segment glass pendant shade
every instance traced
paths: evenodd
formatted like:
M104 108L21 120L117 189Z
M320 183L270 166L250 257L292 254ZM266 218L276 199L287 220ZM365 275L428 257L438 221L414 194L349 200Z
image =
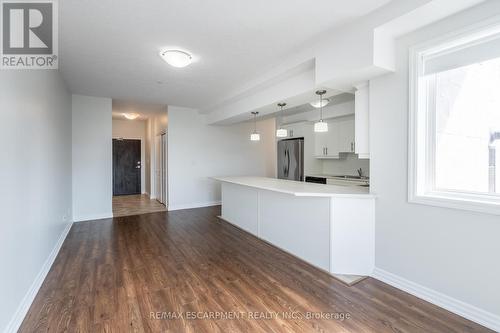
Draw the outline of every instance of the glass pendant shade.
M278 128L280 129L277 129L276 133L276 137L281 138L287 137L288 133L286 129L282 128Z
M314 132L318 133L327 132L328 132L328 123L324 122L323 119L323 110L324 102L323 96L326 92L326 90L319 90L315 92L320 98L318 103L320 111L320 117L319 121L314 124Z
M318 108L323 107L329 104L329 99L322 99L322 101L315 101L310 103L310 105L314 107L314 108Z
M314 124L314 132L320 133L324 132L328 132L328 123L323 121L322 119Z
M257 125L256 118L259 113L260 112L251 112L252 116L253 114L254 126L254 130L252 134L250 136L250 140L253 141L260 141L260 135L257 130Z
M283 102L279 103L276 105L280 108L281 118L281 123L280 127L276 130L276 137L279 138L284 138L288 136L288 132L286 129L282 128L282 125L284 117L284 111L283 109L287 104Z
M258 133L252 133L250 136L250 140L253 141L260 141L260 134Z

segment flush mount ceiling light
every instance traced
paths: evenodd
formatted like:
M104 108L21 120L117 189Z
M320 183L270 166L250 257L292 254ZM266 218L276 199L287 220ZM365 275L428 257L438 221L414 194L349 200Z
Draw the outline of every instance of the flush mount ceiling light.
M140 115L136 113L123 113L123 116L128 119L131 120L133 120L139 117Z
M322 99L322 102L318 101L311 102L310 105L314 107L314 108L318 108L323 107L329 104L330 102L330 100L328 99Z
M319 121L314 124L314 132L318 132L319 133L324 132L328 132L328 123L324 122L323 117L323 96L326 92L326 90L319 90L315 92L317 93L315 94L319 95L320 99L318 103L320 106L320 117Z
M187 66L191 64L193 60L192 55L184 51L172 49L165 49L167 50L162 50L159 55L161 56L163 60L167 62L170 65L177 68L182 68Z
M260 135L257 131L256 122L256 116L260 113L258 112L251 112L254 118L254 132L251 134L250 139L252 141L260 141Z
M286 129L282 128L282 126L284 114L283 108L286 106L286 103L279 103L277 104L280 109L281 113L281 124L279 128L277 129L276 133L276 137L280 138L287 137L288 133Z

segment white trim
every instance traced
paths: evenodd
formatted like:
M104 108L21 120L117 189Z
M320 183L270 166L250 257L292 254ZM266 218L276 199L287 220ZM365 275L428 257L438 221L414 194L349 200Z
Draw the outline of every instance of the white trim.
M450 196L443 195L439 195L439 192L434 194L420 195L413 195L408 198L409 203L420 204L432 206L463 210L484 213L498 215L500 215L500 204L493 203L484 201L479 201L463 198L454 198Z
M169 211L198 208L206 207L215 206L221 205L221 201L210 201L212 202L195 203L185 204L173 205L169 205L167 209Z
M14 315L4 331L4 333L16 333L23 321L40 288L45 279L61 248L71 228L72 223L68 223L56 243L53 249L44 263L41 269L19 305Z
M409 103L408 132L408 202L412 203L500 215L500 202L497 195L467 193L466 191L461 192L441 191L433 189L435 183L433 179L434 158L433 145L429 145L429 140L433 142L433 138L428 136L436 134L434 130L430 128L428 119L429 111L424 112L420 108L424 107L428 110L428 107L419 95L419 91L425 89L424 82L418 79L423 75L423 65L424 59L438 53L448 52L450 48L456 49L466 47L477 42L500 36L500 16L496 16L489 19L435 39L423 43L410 48L409 57Z
M372 277L424 300L443 308L467 319L489 328L495 331L500 331L500 316L451 297L439 292L411 281L399 276L379 268L375 268Z
M370 159L371 157L370 158L370 153L357 153L358 157L358 159Z
M319 159L341 159L341 158L340 154L336 154L334 155L315 155L314 158Z
M73 221L76 222L80 222L94 220L106 219L113 218L113 213L111 212L107 213L97 214L91 214L76 216L73 217Z

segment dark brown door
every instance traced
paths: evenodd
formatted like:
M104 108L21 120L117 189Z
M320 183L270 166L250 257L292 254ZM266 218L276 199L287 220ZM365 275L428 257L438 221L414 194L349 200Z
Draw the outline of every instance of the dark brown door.
M113 195L122 195L141 194L141 140L113 139Z

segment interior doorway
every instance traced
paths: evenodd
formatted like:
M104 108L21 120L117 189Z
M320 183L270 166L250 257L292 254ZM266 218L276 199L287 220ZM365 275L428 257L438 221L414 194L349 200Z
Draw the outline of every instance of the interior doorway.
M113 100L112 126L113 152L112 158L113 166L112 188L113 192L113 217L144 214L161 211L166 211L168 202L168 192L166 184L167 172L167 145L168 111L166 105L154 105L137 103L129 101Z
M113 196L141 194L141 140L123 139L113 139Z

